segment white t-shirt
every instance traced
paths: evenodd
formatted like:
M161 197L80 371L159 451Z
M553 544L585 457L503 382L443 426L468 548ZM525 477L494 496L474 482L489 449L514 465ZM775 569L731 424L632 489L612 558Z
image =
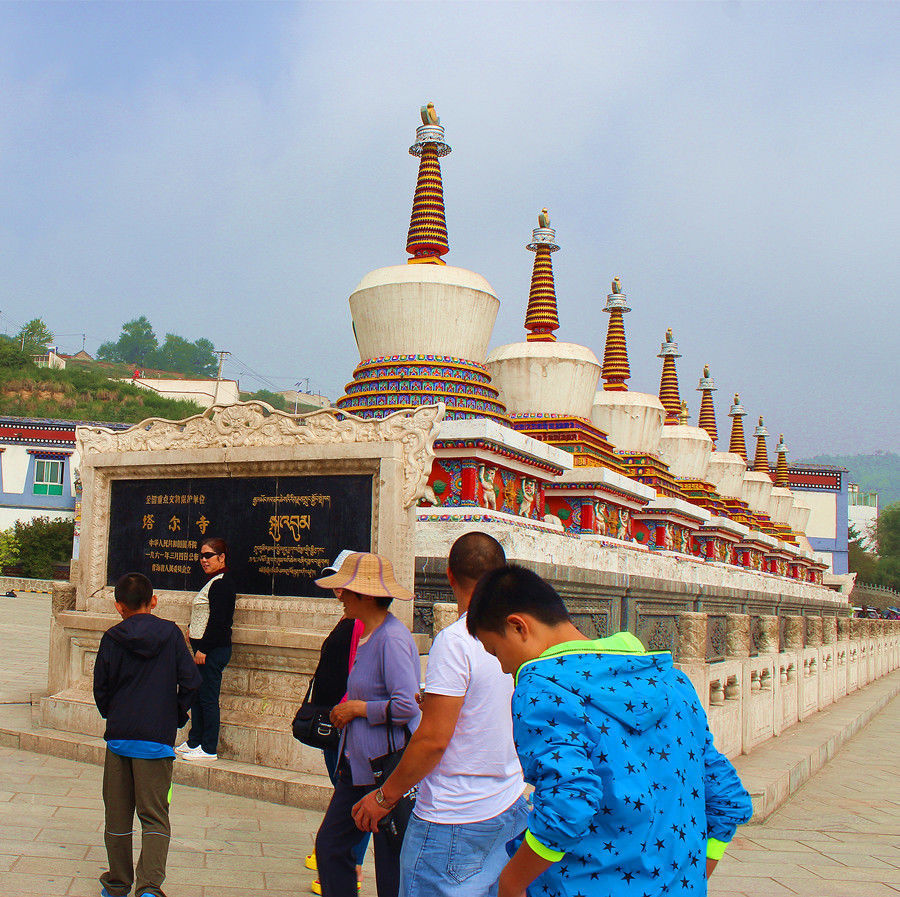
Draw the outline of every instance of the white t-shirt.
M487 653L479 641L467 633L464 616L438 634L429 653L425 682L425 693L464 698L454 734L438 766L420 782L414 813L425 821L449 824L469 823L492 818L510 807L525 789L522 773L513 742L510 703L514 685L512 677L503 673L497 659Z

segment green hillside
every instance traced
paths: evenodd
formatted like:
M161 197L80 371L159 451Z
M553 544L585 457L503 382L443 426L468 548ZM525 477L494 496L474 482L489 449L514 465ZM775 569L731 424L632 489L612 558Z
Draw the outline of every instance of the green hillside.
M39 368L10 341L4 339L0 344L0 415L71 420L134 423L150 417L162 417L177 420L199 413L201 409L194 403L163 398L153 392L109 379L120 375L119 371L76 366L62 370Z
M900 454L879 451L872 454L844 455L822 455L809 458L800 463L811 463L840 466L848 469L850 481L859 484L860 491L874 491L879 493L879 508L883 509L892 503L900 501Z

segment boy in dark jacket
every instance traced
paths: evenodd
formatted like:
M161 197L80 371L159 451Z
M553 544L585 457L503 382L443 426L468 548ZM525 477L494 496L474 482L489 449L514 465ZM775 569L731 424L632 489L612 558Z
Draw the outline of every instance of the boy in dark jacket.
M523 842L500 875L498 897L587 897L705 897L707 879L738 826L751 818L752 804L731 763L714 746L703 708L689 679L674 667L669 652L646 652L638 639L625 631L609 638L589 640L575 628L557 592L532 571L512 565L487 573L477 584L467 615L467 628L516 680L512 709L514 738L526 781L534 786L533 805Z
M192 693L199 687L201 679L178 625L151 615L158 601L147 578L137 572L121 577L115 587L115 606L123 621L109 629L101 639L94 670L94 698L100 713L107 721L104 737L107 743L103 782L105 813L105 841L110 869L101 876L102 897L125 897L135 879L132 850L132 831L135 808L142 824L142 848L136 872L136 897L165 897L162 887L170 838L169 807L176 731L187 722Z

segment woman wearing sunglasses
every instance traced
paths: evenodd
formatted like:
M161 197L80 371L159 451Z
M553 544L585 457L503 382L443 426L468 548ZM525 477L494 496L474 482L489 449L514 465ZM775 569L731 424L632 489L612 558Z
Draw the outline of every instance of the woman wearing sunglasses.
M220 538L209 538L200 545L199 563L208 580L193 599L189 632L190 642L203 682L195 693L191 708L191 728L186 742L174 748L181 759L189 761L217 761L220 720L219 700L223 672L230 659L232 651L232 628L236 594L235 587L227 567L227 543Z

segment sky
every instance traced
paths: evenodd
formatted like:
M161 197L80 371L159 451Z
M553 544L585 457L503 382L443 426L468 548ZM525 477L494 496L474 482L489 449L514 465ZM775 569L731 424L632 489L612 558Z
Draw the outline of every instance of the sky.
M680 388L696 422L699 378L707 362L715 379L720 445L727 440L730 397L740 392L748 435L763 414L772 450L782 431L793 457L897 449L900 439L898 337L900 147L900 4L858 3L543 3L0 2L0 331L12 333L33 316L46 320L62 351L95 351L129 320L146 314L160 338L170 331L229 351L223 372L251 390L301 388L339 398L358 361L347 298L368 270L402 263L418 161L408 154L423 103L434 102L453 152L441 161L451 250L445 261L486 276L502 301L490 346L521 341L533 256L525 249L541 208L548 207L561 251L553 255L560 320L559 340L587 344L601 359L608 317L602 311L612 276L619 275L633 311L625 318L634 391L657 393L662 363L656 354L669 326L678 342Z

